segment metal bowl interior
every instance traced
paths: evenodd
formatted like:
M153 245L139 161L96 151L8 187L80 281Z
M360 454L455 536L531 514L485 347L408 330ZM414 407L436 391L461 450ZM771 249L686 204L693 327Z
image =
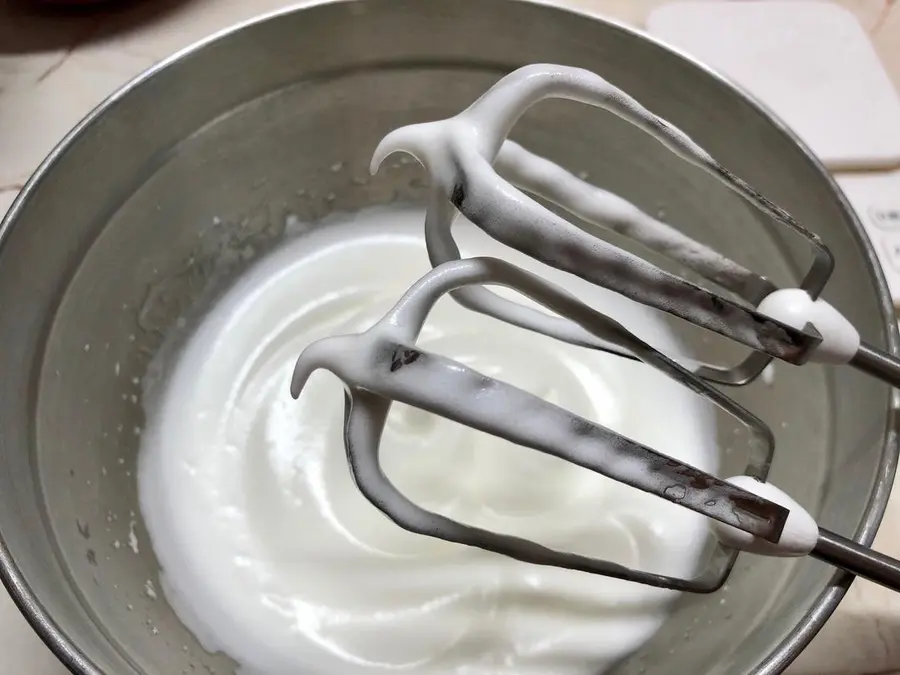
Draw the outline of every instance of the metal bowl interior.
M165 336L189 323L252 258L279 243L289 213L308 221L374 204L423 199L426 180L417 167L397 164L370 181L366 166L380 136L398 125L454 114L510 68L538 60L582 66L598 72L692 135L721 161L826 239L839 261L826 296L874 343L896 350L897 337L884 287L867 240L832 182L791 135L735 89L695 64L631 30L564 10L512 0L359 0L308 5L250 23L179 55L117 93L68 137L23 191L0 229L0 373L0 526L4 580L35 627L73 671L81 673L175 673L202 667L228 673L233 665L224 656L205 654L161 597L148 598L144 583L157 578L157 566L138 511L134 470L142 417L137 384ZM847 369L781 367L770 386L760 382L732 393L773 426L779 445L772 478L832 529L870 541L883 509L898 453L889 388ZM515 130L517 139L611 189L786 285L798 281L809 253L708 177L672 156L645 135L606 112L555 101L535 107ZM812 636L842 596L848 579L811 559L793 562L742 557L725 591L712 596L684 597L657 637L616 669L620 673L768 673L780 671ZM742 465L741 436L723 424L724 472ZM696 351L731 356L729 349L687 331L685 340Z

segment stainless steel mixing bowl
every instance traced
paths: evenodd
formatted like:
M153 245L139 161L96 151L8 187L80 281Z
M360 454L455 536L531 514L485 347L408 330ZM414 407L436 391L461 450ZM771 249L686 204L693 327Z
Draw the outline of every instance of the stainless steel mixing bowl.
M145 592L147 581L157 579L157 566L138 511L134 470L142 415L137 384L164 337L185 328L252 257L277 244L289 213L309 221L339 210L423 197L424 180L416 166L398 164L369 181L366 168L377 139L394 126L451 114L470 102L503 72L532 61L560 62L597 71L694 136L723 162L824 237L836 253L839 266L826 296L858 326L866 339L896 351L899 342L886 289L869 244L834 184L791 134L726 82L640 34L578 13L512 0L362 0L317 3L252 22L188 50L130 84L95 111L53 153L22 192L0 229L0 562L4 581L38 632L63 661L76 673L130 673L231 672L228 658L205 654L163 600ZM778 367L771 385L760 382L736 394L773 426L780 444L773 479L817 514L821 524L870 543L889 492L898 451L889 389L852 371ZM807 260L807 252L726 191L614 116L575 104L556 102L540 105L521 122L516 138L642 205L783 284L795 281ZM812 560L794 562L743 557L725 591L710 597L683 597L670 621L645 648L619 666L621 673L775 673L785 666L821 626L845 592L849 579ZM741 437L723 425L724 473L741 465ZM693 350L725 354L728 350L693 333L685 336Z

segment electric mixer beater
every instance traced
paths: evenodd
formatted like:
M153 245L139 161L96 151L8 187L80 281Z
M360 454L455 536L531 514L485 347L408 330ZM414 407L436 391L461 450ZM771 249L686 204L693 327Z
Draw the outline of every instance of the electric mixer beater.
M568 568L681 591L712 592L725 583L740 549L780 556L810 555L900 591L900 563L820 527L794 500L765 481L774 455L774 437L764 422L717 389L714 384L738 386L754 381L774 358L797 366L809 362L850 365L900 387L900 360L862 342L854 328L837 310L818 298L833 271L833 257L819 238L718 163L686 135L595 74L577 68L535 64L510 73L459 115L445 120L401 128L386 136L373 155L373 173L388 154L400 151L413 155L429 172L432 186L425 222L426 245L433 268L408 291L384 318L363 333L325 338L310 345L298 358L290 389L296 399L314 369L329 369L345 382L345 444L352 477L366 498L400 527L416 533L499 553L525 562ZM379 442L394 400L571 462L709 517L718 542L703 571L690 579L655 574L590 557L550 549L532 541L469 526L419 507L396 490L379 465ZM744 475L726 482L458 362L417 348L416 341L432 306L446 293L468 309L552 338L643 362L672 378L732 416L749 431L750 452ZM514 124L531 105L546 98L566 98L604 108L645 130L682 159L704 169L774 221L806 239L815 254L800 287L786 290L643 212L625 200L585 182L560 167L506 139ZM751 353L737 366L682 362L655 349L615 321L538 276L496 258L461 259L450 228L459 212L493 238L530 257L747 346ZM528 196L529 191L588 222L620 233L709 280L730 295L703 288L585 232ZM490 292L485 285L507 286L555 313L555 317Z

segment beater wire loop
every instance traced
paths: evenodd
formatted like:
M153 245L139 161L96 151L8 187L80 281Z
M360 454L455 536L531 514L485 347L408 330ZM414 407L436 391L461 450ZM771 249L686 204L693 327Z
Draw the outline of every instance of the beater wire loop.
M704 572L692 580L659 575L591 557L551 549L531 541L466 525L420 507L403 495L385 475L379 462L379 446L392 402L397 401L561 459L708 516L768 541L778 542L787 518L788 510L500 380L485 375L457 361L422 350L415 343L432 308L440 298L459 289L487 285L510 288L579 326L588 334L622 348L736 418L749 432L752 448L746 474L762 480L767 476L775 444L769 428L753 414L639 338L608 316L584 304L568 292L519 267L495 258L473 258L440 264L415 283L380 321L363 333L325 338L310 345L298 358L290 391L298 398L308 377L319 367L333 371L346 385L344 441L352 477L363 495L397 525L409 531L502 554L528 563L561 567L673 589L708 592L719 588L732 564L736 553L717 543Z

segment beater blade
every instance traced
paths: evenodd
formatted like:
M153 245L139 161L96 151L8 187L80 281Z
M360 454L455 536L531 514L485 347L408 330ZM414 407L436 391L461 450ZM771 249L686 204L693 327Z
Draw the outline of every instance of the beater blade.
M586 333L620 347L681 383L737 419L749 432L751 450L745 474L764 480L771 462L774 443L770 430L754 415L628 331L621 324L580 302L571 294L514 265L494 258L474 258L441 264L419 280L379 322L361 334L327 337L308 346L297 360L291 385L292 396L299 397L307 380L317 368L329 369L346 384L345 445L353 479L367 499L399 526L416 533L492 551L530 563L574 569L672 589L710 593L725 581L736 552L719 545L711 556L705 572L693 579L681 579L632 569L610 562L547 548L530 541L469 526L421 508L398 492L380 467L378 448L392 402L398 401L524 446L565 460L704 515L764 541L778 542L788 514L785 508L496 379L488 377L456 361L421 350L415 343L427 317L439 297L460 289L490 285L511 288L577 325Z
M290 392L297 399L314 370L324 367L345 382L344 440L350 472L360 492L389 519L407 531L500 554L526 563L552 566L615 578L671 590L707 593L719 589L730 573L739 550L778 556L808 555L900 591L900 562L820 527L797 503L765 481L774 452L774 439L767 425L715 388L636 337L618 323L537 276L495 258L473 258L438 265L410 289L383 319L363 333L325 338L309 345L296 361ZM635 569L602 559L549 548L533 541L465 524L423 508L400 493L381 468L379 446L393 401L398 401L572 463L709 517L717 540L703 572L690 579ZM414 344L431 309L440 297L456 290L489 284L514 289L598 338L623 347L646 364L671 377L737 419L750 431L749 462L741 479L722 480L454 360L421 350Z
M796 222L794 218L720 164L688 136L597 75L583 69L552 65L531 65L508 74L465 110L449 119L403 127L385 136L371 160L373 173L390 153L405 152L416 158L431 175L431 190L425 222L426 245L433 266L462 257L452 235L452 221L460 213L492 238L535 259L749 347L750 355L732 368L703 364L691 369L696 375L719 384L740 385L753 381L774 358L800 366L808 360L849 363L896 385L900 384L900 361L860 342L851 325L818 297L833 272L834 258L819 237ZM813 254L812 263L797 289L777 289L771 281L652 217L620 197L589 184L555 164L506 139L516 122L529 107L546 98L565 98L604 108L642 129L675 154L707 172L776 223L806 240ZM528 308L478 287L456 290L451 296L465 307L542 334L580 346L608 349L607 345L568 320ZM540 196L591 224L612 230L696 273L730 295L698 286L613 245L565 220L525 193ZM782 291L799 291L805 301L785 297Z

